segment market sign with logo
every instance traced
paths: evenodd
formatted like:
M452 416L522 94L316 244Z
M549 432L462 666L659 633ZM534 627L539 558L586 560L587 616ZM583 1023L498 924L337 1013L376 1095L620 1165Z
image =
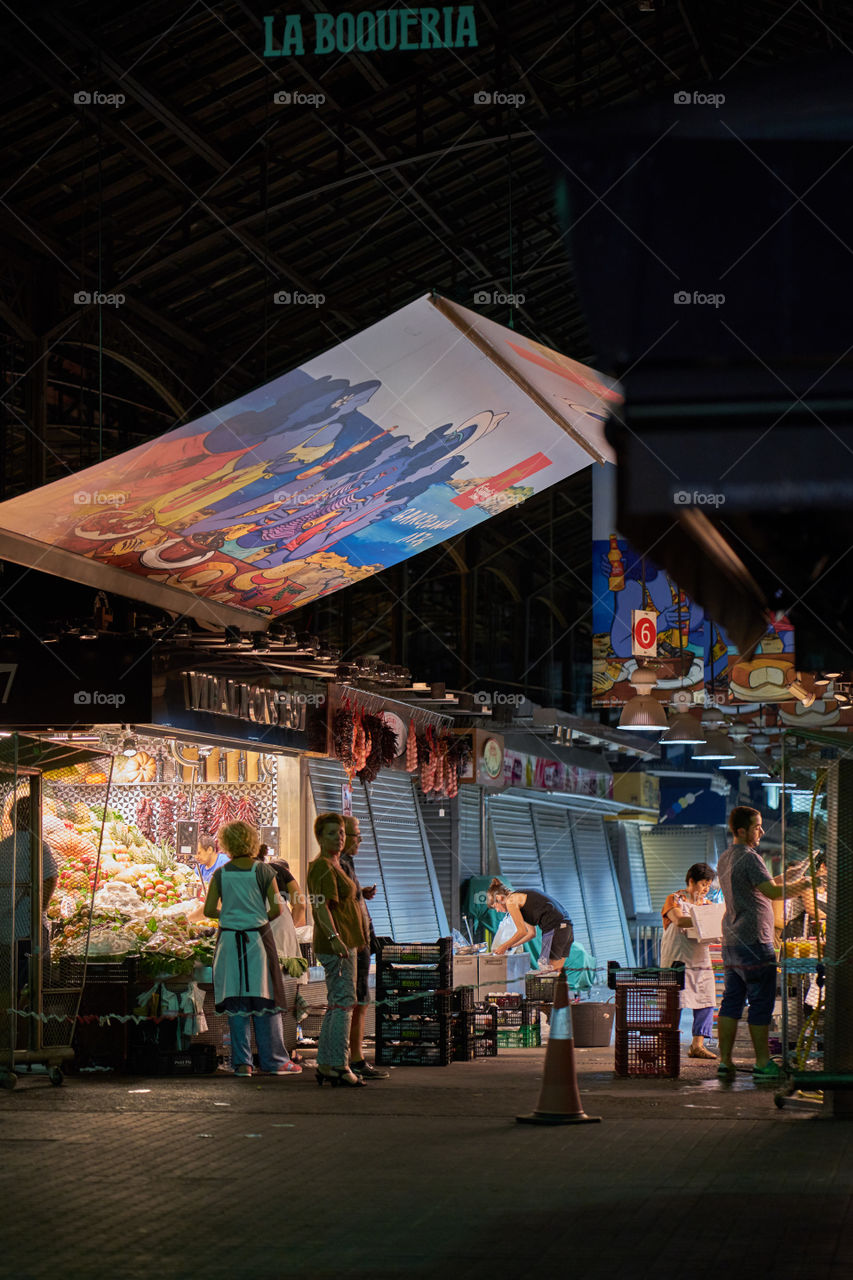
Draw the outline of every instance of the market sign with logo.
M494 736L488 736L484 741L478 758L477 781L485 785L503 785L504 779L504 748L502 739Z

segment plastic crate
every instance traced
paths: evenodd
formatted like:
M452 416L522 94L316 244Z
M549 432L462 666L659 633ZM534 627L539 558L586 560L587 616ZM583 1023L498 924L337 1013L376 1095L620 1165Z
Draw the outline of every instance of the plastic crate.
M473 1010L454 1014L452 1021L454 1043L459 1046L466 1046L478 1040L490 1040L495 1043L498 1029L498 1010L481 1005Z
M181 1050L162 1050L155 1044L140 1044L131 1049L128 1060L128 1072L133 1075L150 1076L187 1076L200 1073L195 1064L199 1059L198 1054L193 1052L192 1046ZM213 1068L215 1071L216 1061L214 1050ZM202 1046L207 1050L212 1046Z
M498 1047L497 1038L481 1037L468 1041L454 1042L453 1049L453 1061L471 1061L483 1058L498 1057Z
M393 1017L383 1013L377 1015L376 1028L376 1040L381 1043L394 1042L437 1043L450 1038L452 1033L452 1025L448 1017L431 1018L415 1016L411 1017Z
M500 992L488 992L485 998L486 1005L493 1005L499 1009L504 1010L520 1010L525 997L518 993Z
M621 985L628 983L641 986L658 987L668 987L673 986L680 990L684 989L685 967L680 962L668 968L622 968L617 962L612 961L608 963L608 987L618 991Z
M453 989L451 996L452 1008L454 1012L472 1011L475 1007L475 990L473 986L461 986Z
M425 964L436 965L442 963L449 964L452 959L452 938L442 938L433 943L424 943L384 944L378 941L376 954L377 966L384 966L388 964L416 965Z
M450 1015L457 992L445 991L429 991L411 994L404 993L383 993L377 1000L377 1021L381 1015L408 1017L418 1016L435 1017ZM471 1003L473 1003L473 989L458 989L471 991Z
M377 975L376 989L378 998L382 998L387 993L392 992L403 993L411 991L449 990L451 986L451 969L450 960L441 964L420 967L400 965L382 966Z
M629 981L616 985L616 1031L678 1030L681 1015L680 1000L680 988L674 985L664 986Z
M449 1037L443 1042L435 1044L397 1044L377 1041L375 1049L375 1062L383 1066L448 1066L452 1060L453 1047Z
M499 1028L516 1028L526 1025L540 1025L540 1012L538 1003L519 997L519 1004L514 1007L497 1006L495 1010L497 1017L497 1024Z
M541 1047L541 1031L538 1023L534 1025L529 1025L513 1028L497 1028L497 1048L514 1049Z
M620 1030L617 1026L615 1053L615 1074L620 1077L647 1076L674 1078L679 1077L681 1052L679 1030Z
M527 999L547 1004L553 1003L556 988L557 976L540 973L527 973L525 977L525 992Z

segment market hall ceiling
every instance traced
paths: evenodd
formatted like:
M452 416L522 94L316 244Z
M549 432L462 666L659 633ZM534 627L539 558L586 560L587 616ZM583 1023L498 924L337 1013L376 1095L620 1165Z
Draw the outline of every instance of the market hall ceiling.
M722 77L735 65L763 65L853 45L853 17L847 6L665 2L474 5L478 47L323 54L266 58L263 9L244 2L176 5L169 0L114 8L98 3L13 3L0 10L4 73L0 96L3 139L0 223L6 244L0 300L4 378L0 496L5 498L138 445L295 367L433 288L552 347L593 363L567 246L554 210L553 185L536 132L563 118ZM308 33L322 4L293 4L272 13L298 12ZM103 305L74 301L101 294Z

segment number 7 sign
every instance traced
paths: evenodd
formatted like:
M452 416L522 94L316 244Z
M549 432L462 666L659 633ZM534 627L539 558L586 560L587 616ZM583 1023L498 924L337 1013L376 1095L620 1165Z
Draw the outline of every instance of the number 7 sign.
M657 615L654 611L632 610L631 618L632 632L632 656L637 657L657 657Z
M6 704L8 701L14 678L18 668L18 663L0 663L0 684L2 684L2 693L0 696L0 703ZM2 678L5 674L5 684L2 683Z

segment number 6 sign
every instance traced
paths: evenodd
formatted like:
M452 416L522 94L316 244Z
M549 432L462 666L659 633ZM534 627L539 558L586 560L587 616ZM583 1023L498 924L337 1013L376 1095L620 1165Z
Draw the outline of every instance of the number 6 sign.
M632 653L634 657L653 657L657 655L657 614L651 611L633 610L631 615L632 633Z

